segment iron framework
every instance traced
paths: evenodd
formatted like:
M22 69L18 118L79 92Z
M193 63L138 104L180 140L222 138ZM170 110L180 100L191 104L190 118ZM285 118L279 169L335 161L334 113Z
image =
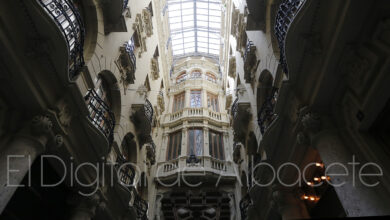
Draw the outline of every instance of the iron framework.
M276 117L276 115L274 112L274 108L276 104L277 100L278 93L278 89L277 88L273 88L271 93L264 102L261 107L258 113L258 123L261 132L263 135L267 128L272 122Z
M149 122L151 124L153 120L153 107L149 100L147 98L145 101L144 107L145 115Z
M78 72L85 64L83 54L83 48L85 35L85 31L82 19L77 9L70 0L37 0L41 5L52 18L55 22L62 33L67 43L68 51L68 59L69 57L68 69L69 79L73 80L77 76Z
M275 30L275 34L277 38L280 51L280 61L279 61L286 75L288 75L288 69L286 57L286 50L285 46L286 40L286 36L289 28L295 17L299 11L306 1L307 0L284 0L280 5L276 16L276 20L274 30Z
M90 114L89 113L88 117L95 126L105 135L108 140L110 145L113 141L113 136L115 123L115 119L114 115L111 111L109 106L102 100L96 92L95 90L91 89L90 89L85 97L86 104Z
M136 210L137 215L137 219L143 220L147 220L148 219L147 214L148 210L148 206L149 206L147 201L143 200L139 194L137 193L135 193L135 197L134 201L133 206Z

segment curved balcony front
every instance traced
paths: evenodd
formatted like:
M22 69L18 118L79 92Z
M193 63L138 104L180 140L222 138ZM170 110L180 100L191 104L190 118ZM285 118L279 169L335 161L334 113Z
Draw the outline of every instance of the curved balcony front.
M290 72L287 64L286 47L287 35L289 31L290 27L303 5L305 4L306 0L284 0L280 5L277 14L274 28L280 51L280 59L279 61L286 75Z
M85 32L83 23L80 15L77 9L70 0L65 0L59 1L57 0L37 0L41 6L45 11L52 19L62 34L66 43L68 50L67 52L68 56L68 76L69 80L74 81L79 71L84 65L83 49L84 43Z
M217 88L221 87L221 83L220 79L216 79L210 78L206 75L202 73L201 77L196 77L192 78L190 77L180 80L182 81L176 82L176 81L171 84L170 88L170 92L173 93L180 91L186 88L193 88L197 87L210 88Z
M232 161L220 160L210 156L196 156L196 160L191 160L190 156L181 156L177 158L169 161L159 162L157 165L156 177L157 182L162 183L165 181L169 181L174 180L178 178L178 174L184 175L187 173L191 173L191 176L200 178L202 180L206 181L213 176L217 179L219 178L223 181L235 181L236 175ZM213 174L211 176L206 174Z
M114 115L111 111L110 107L102 100L96 92L95 90L91 89L90 89L85 97L85 99L89 113L88 117L92 124L102 132L107 139L110 145L113 141L113 136L115 124L115 119Z
M224 113L218 112L213 111L207 108L184 108L184 109L177 111L177 112L165 114L162 123L169 126L172 125L180 123L186 120L208 120L214 122L215 124L224 125L222 124L228 125L229 123L229 119L228 114Z

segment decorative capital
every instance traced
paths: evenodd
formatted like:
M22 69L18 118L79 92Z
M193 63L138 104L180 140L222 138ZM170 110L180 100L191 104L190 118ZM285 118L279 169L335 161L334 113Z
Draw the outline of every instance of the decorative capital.
M306 114L302 117L302 124L305 130L309 132L316 133L321 129L321 125L320 116L316 113L310 112Z
M40 115L34 117L31 124L31 133L34 135L40 136L45 135L49 135L51 132L53 127L53 123L52 122L48 116L44 116Z

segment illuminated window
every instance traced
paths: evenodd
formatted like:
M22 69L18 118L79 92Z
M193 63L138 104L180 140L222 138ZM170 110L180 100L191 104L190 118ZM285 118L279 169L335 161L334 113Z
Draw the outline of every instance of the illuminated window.
M217 132L209 130L209 152L212 157L222 160L224 160L224 154L223 141L223 137L222 133Z
M211 109L216 112L219 112L218 100L218 96L210 93L208 93L207 96L207 100L208 108Z
M169 140L167 152L167 160L170 160L175 159L180 156L181 152L181 146L182 136L182 132L180 131L176 132L169 135Z
M221 41L220 33L221 25L221 0L168 0L168 6L169 20L172 43L173 56L180 56L192 54L200 54L210 56L219 57L219 53Z
M173 111L174 112L178 111L184 108L185 97L185 93L184 92L174 96Z
M198 108L202 107L201 98L201 90L193 90L191 91L190 100L190 107L193 108Z
M203 154L203 130L200 128L190 128L188 131L188 155L202 156Z

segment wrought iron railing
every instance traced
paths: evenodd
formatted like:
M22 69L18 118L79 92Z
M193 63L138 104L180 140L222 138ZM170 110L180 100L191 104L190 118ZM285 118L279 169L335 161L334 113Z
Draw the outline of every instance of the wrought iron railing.
M67 43L68 49L68 55L69 59L68 68L69 79L74 79L77 75L80 68L84 66L83 50L85 33L84 26L80 15L77 9L70 0L38 0L38 1L55 22L61 31Z
M128 0L123 0L123 9L127 9L126 8L128 4Z
M247 218L247 212L250 205L252 205L252 201L249 195L250 194L246 194L240 201L239 205L240 205L241 218L242 220L246 220Z
M238 109L238 98L236 98L232 105L231 110L231 114L233 117L234 118L236 117Z
M108 140L110 144L110 146L113 141L113 135L115 123L115 119L114 115L111 111L109 106L104 102L96 92L95 90L91 89L90 89L85 97L85 99L89 113L88 117L95 126L105 135Z
M117 174L119 179L122 184L128 187L132 187L134 185L134 181L136 174L136 172L134 168L130 163L126 164L127 162L125 159L120 156L119 156L115 165L116 168L118 173Z
M133 65L135 71L136 67L136 63L135 48L134 38L133 37L126 43L125 44L125 49L128 54L131 61Z
M146 118L148 119L150 124L152 123L153 119L153 107L149 100L147 99L145 100L144 109Z
M253 42L248 39L247 42L244 55L244 63L248 57L248 55L251 51L252 47L254 46Z
M277 88L273 88L271 93L266 99L258 112L258 124L260 128L261 133L264 134L264 133L267 128L272 122L276 117L276 115L274 112L274 108L276 104L277 100L278 90Z
M149 206L147 201L143 200L139 194L137 193L135 193L135 197L133 205L134 208L136 209L137 219L143 220L147 220L148 219L147 214L148 210L148 206Z
M286 36L289 28L291 24L299 10L306 1L307 0L284 0L280 5L276 17L275 27L274 27L276 38L277 38L280 51L280 61L279 61L282 67L284 72L288 75L288 69L285 50L286 50L285 45Z

